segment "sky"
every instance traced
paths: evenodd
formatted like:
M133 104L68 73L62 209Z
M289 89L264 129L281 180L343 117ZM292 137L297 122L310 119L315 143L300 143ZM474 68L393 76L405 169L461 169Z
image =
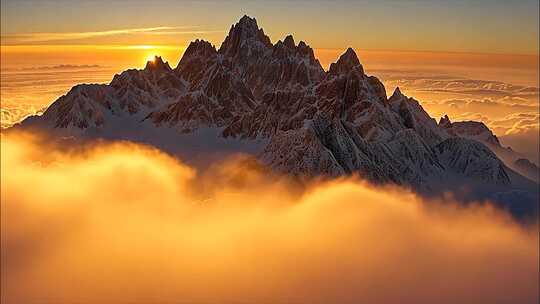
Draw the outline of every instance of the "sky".
M446 1L405 0L359 1L241 1L159 1L125 0L121 1L87 0L78 1L58 0L2 0L2 45L57 44L153 44L182 45L192 36L206 36L211 42L218 43L233 22L245 13L255 17L273 40L278 39L291 32L307 41L316 48L344 48L350 46L363 49L414 50L495 53L532 54L538 53L538 1L530 0L511 1L489 0L466 1L462 0Z
M525 61L528 66L538 66L539 32L538 1L529 0L513 1L486 0L468 1L385 0L379 1L232 1L180 1L160 0L156 1L126 0L115 1L93 0L70 1L66 0L3 0L1 4L1 26L2 66L77 64L101 64L121 66L144 66L147 59L156 54L161 55L175 65L190 41L199 38L207 40L219 47L232 24L245 14L257 18L259 25L274 42L292 33L297 40L304 40L315 49L325 68L346 48L353 47L358 53L374 51L401 52L400 61L404 58L416 64L427 59L413 52L450 53L461 64L468 65L480 62L499 63L500 59L491 55L514 55L501 63L519 65ZM471 53L490 54L480 60L467 58ZM444 59L436 57L436 64Z

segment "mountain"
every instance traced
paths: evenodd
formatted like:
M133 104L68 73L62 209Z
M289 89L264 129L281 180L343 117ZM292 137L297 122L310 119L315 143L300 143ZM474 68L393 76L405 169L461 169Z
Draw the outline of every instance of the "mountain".
M520 174L538 183L539 181L539 168L533 163L528 160L521 154L508 147L503 147L496 135L482 122L471 121L451 122L446 114L439 122L439 126L446 129L450 135L471 139L484 144L502 160L504 161L506 165Z
M313 49L302 41L296 43L291 35L273 44L254 18L244 16L232 27L219 49L206 41L196 40L189 45L177 66L173 69L158 56L142 70L129 70L115 76L109 85L78 85L54 102L42 115L26 119L16 128L38 128L82 138L96 137L135 140L149 143L178 154L188 161L193 157L205 164L207 155L241 152L253 154L265 165L276 171L301 177L334 176L357 174L377 184L394 183L410 187L420 193L440 193L449 189L456 190L463 186L496 187L487 192L535 191L536 186L515 172L497 156L498 139L483 124L476 122L452 123L447 117L439 123L426 112L418 101L402 94L398 87L389 98L383 85L377 77L366 75L355 50L348 48L326 72L314 55Z

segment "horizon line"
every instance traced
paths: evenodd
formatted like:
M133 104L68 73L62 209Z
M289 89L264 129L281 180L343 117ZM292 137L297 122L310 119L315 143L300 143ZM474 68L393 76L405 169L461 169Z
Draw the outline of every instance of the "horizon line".
M471 55L512 56L535 57L540 57L540 51L533 53L515 52L517 53L507 52L496 52L474 51L442 50L416 49L398 49L376 48L359 48L348 46L342 47L312 47L313 50L324 51L344 51L348 48L352 48L357 52L367 51L368 52L384 52L407 53L426 53L457 54ZM184 50L189 46L189 43L176 45L174 44L90 44L79 43L77 44L8 44L0 43L0 47L5 48L10 48L14 47L19 48L44 48L49 47L53 48L58 47L71 47L73 48L80 47L108 49L146 49L163 48L171 50L177 49Z

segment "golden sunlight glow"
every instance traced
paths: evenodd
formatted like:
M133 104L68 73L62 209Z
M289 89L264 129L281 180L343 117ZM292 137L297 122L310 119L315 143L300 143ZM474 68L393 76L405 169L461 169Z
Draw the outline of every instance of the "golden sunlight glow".
M156 49L161 47L150 45L133 45L131 46L126 46L123 48L130 49L134 49L147 50L151 50Z
M119 72L126 69L136 67L143 67L146 63L153 55L158 54L166 61L173 63L178 62L186 47L185 45L53 45L40 45L36 46L2 46L1 54L2 69L10 68L15 69L63 64L84 65L93 65L95 64L114 68Z
M154 54L150 54L152 55L148 55L146 59L146 62L150 62L155 63L156 57L158 55Z

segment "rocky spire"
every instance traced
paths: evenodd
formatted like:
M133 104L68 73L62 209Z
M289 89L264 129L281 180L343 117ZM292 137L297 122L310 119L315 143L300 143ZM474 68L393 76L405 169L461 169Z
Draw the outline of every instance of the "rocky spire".
M296 47L295 45L294 38L293 39L292 35L288 35L284 40L283 42L285 46L286 46L292 49Z
M331 64L330 66L329 73L332 75L336 75L349 72L353 69L359 69L360 73L364 73L363 68L355 52L352 48L348 48L345 53L341 55L337 62Z
M313 49L303 41L300 41L297 48L298 52L303 55L309 57L312 62L317 62L318 66L319 65L318 61L315 57Z
M195 39L197 40L192 41L186 49L176 69L181 69L182 67L195 60L199 62L203 62L212 57L218 54L214 46L210 43L204 40Z
M448 128L451 127L452 124L448 116L446 115L443 116L445 117L441 117L439 122L439 126L444 128Z
M158 71L160 71L165 70L170 71L172 70L168 63L163 61L161 57L159 56L155 56L153 60L148 61L146 65L145 70Z
M189 44L175 70L176 74L189 81L196 78L205 73L206 69L213 64L217 58L217 52L214 46L210 43L206 41L197 39Z
M196 39L196 40L191 42L188 47L185 51L183 57L201 56L206 57L210 56L216 53L217 52L214 46L210 43L208 41Z
M393 93L389 99L390 102L394 101L399 100L404 97L406 97L401 91L399 87L396 87Z
M259 50L264 48L268 49L272 47L269 37L265 35L264 31L258 27L256 19L245 15L239 20L239 22L232 26L227 37L222 44L218 52L229 57L234 57L242 53L242 50L250 49Z

